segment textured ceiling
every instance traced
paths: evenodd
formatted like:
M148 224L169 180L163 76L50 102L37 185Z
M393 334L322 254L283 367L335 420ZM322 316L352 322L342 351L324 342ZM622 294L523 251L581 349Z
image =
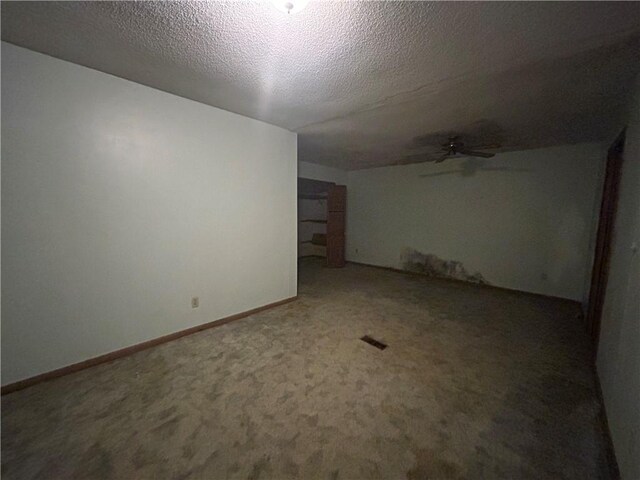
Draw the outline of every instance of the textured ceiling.
M312 2L298 15L285 15L266 2L2 2L2 37L5 41L299 132L299 159L349 169L426 160L434 153L429 144L445 139L449 133L466 133L470 143L499 142L505 150L607 139L617 125L634 75L640 66L640 2L582 2L435 3L427 2Z

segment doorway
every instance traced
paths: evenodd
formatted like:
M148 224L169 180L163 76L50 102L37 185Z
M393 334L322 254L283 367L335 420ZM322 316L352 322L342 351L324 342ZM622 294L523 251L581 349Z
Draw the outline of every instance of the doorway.
M620 180L622 169L625 138L625 130L623 130L610 147L607 155L606 170L601 203L594 260L592 274L587 316L586 315L587 326L593 346L594 360L597 355L602 313L606 292L613 235L618 202Z
M345 233L346 211L346 186L333 183L303 178L298 178L298 258L311 256L325 258L327 267L339 268L345 266Z

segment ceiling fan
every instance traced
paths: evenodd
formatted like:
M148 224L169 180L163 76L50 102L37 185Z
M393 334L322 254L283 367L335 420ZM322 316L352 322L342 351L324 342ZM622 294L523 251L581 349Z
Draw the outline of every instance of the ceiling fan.
M491 145L472 147L468 147L461 141L459 136L451 136L446 143L442 144L442 150L446 152L446 153L435 160L435 163L440 163L449 158L454 157L459 154L461 155L474 157L489 158L493 157L496 153L491 153L478 151L478 149L484 150L485 149L495 149L500 148L500 145Z

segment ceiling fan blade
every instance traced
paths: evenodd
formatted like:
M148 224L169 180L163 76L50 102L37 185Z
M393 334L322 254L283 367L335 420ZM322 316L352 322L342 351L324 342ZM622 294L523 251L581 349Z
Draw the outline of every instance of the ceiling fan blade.
M441 163L445 160L451 156L449 152L439 158L435 160L435 163Z
M406 155L402 158L401 163L402 164L424 163L437 161L437 159L427 154L409 154L411 155Z
M486 150L484 149L496 150L502 148L502 145L498 144L499 143L495 143L493 144L489 144L477 145L472 145L471 148L475 149Z
M470 150L462 149L458 149L457 152L458 153L469 156L485 158L490 158L494 156L496 154Z

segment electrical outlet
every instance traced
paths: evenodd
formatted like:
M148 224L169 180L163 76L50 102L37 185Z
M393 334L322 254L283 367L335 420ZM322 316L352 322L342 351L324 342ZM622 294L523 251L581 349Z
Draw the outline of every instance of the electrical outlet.
M199 306L199 297L192 297L191 302L191 307L194 308L198 308Z

